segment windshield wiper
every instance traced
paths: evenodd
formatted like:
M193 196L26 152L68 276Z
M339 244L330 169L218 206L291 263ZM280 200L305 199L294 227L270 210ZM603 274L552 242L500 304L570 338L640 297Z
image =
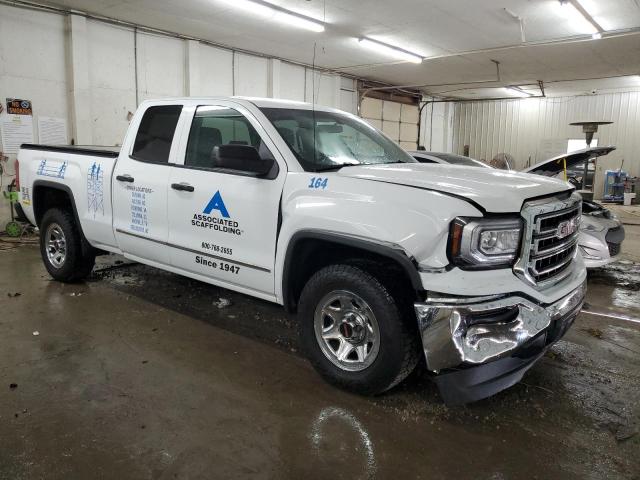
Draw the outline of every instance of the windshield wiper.
M329 166L314 169L314 172L321 172L334 170L338 170L344 167L355 166L359 166L363 164L343 163L339 164L336 164Z
M411 162L395 161L390 162L378 163L346 163L336 164L329 166L325 167L317 168L312 171L317 172L321 172L325 171L338 170L344 167L361 166L366 166L385 165L405 163L409 163Z

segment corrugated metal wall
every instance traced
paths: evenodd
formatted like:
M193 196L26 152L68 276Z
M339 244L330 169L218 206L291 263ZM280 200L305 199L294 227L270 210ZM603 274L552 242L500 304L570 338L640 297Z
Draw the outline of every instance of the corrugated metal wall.
M599 139L599 145L616 145L617 150L598 162L598 172L619 167L624 158L624 170L633 175L640 175L640 92L621 92L601 95L536 99L524 99L484 102L455 103L453 124L453 140L454 152L463 153L464 145L469 145L470 157L489 160L499 153L508 153L514 156L518 169L564 152L558 150L566 146L566 140L574 138L585 138L580 127L568 126L572 122L590 120L603 120L614 121L613 125L601 126L595 137ZM596 181L596 196L600 197L602 189L602 173Z

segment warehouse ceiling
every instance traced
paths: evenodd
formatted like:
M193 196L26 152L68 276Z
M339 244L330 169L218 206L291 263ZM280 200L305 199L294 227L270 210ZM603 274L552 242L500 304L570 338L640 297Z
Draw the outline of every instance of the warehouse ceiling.
M239 9L227 0L59 0L48 3L205 39L217 43L310 64L314 61L314 44L316 48L315 64L347 73L396 85L420 85L425 92L453 98L482 98L511 95L503 86L520 85L525 92L538 93L537 80L544 81L547 95L579 94L640 87L640 0L579 0L580 4L603 30L601 39L592 39L592 26L580 18L568 16L558 0L407 0L391 2L384 0L269 0L281 7L324 22L326 31L317 33L265 20L250 10ZM356 40L363 37L379 40L425 57L421 64L402 62L362 47ZM499 80L494 60L500 62Z

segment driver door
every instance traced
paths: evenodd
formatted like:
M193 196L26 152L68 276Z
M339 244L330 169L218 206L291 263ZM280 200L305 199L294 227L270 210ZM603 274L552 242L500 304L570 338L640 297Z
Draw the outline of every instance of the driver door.
M184 162L173 166L170 173L168 196L170 261L174 267L206 278L217 284L240 291L247 290L269 296L274 294L274 264L280 200L286 174L286 165L264 130L248 110L231 102L221 102L215 105L204 105L196 107L185 143ZM263 159L275 159L274 166L268 174L260 177L247 172L216 167L216 151L222 145L242 145L254 147Z

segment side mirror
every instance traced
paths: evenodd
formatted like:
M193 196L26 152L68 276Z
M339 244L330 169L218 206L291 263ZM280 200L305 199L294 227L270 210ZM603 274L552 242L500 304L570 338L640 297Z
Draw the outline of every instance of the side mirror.
M252 173L261 176L268 174L271 170L275 161L272 159L262 159L259 154L256 148L247 145L231 144L217 146L214 150L215 162L216 167Z

